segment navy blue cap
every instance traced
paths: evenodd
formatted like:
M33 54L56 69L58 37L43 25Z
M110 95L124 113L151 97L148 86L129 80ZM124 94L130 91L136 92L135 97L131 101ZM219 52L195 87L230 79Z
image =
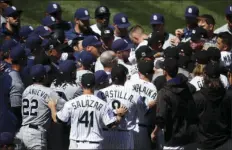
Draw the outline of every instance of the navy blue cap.
M88 46L100 46L102 44L98 37L94 36L88 36L85 38L84 39L82 43L82 45L84 48Z
M50 14L57 12L60 12L61 11L61 7L58 3L54 2L50 2L47 7L46 12Z
M118 27L119 28L127 28L131 25L128 20L128 16L126 14L122 13L119 13L115 15L113 19L114 25L115 23Z
M80 8L78 9L77 9L74 16L76 19L83 20L89 20L90 18L89 11L85 8Z
M18 44L18 42L13 39L8 39L10 40L4 40L2 46L1 45L1 50L4 52L8 52L10 49Z
M50 66L46 65L38 64L33 66L32 66L30 70L30 74L32 78L39 78L45 76L50 70L51 69Z
M85 38L81 35L76 35L68 38L66 37L68 40L68 45L72 47L73 46L75 46L78 42L79 41L83 40Z
M27 38L34 30L35 29L31 26L23 26L20 28L19 35L21 38Z
M0 0L0 2L5 3L11 2L13 0Z
M17 10L15 6L10 6L6 8L5 8L3 13L5 17L19 16L22 12L22 10Z
M47 16L43 18L41 22L42 25L45 26L51 26L56 24L56 19L52 16Z
M119 39L115 41L112 43L112 50L117 51L115 52L119 51L130 50L132 47L132 45L128 44L128 42L124 39Z
M91 53L84 50L84 51L81 52L78 57L78 61L80 61L81 62L83 66L90 67L92 64L93 66L96 61L96 59Z
M40 36L45 37L51 35L52 32L50 31L48 27L44 26L38 26L34 31L34 33Z
M15 134L8 132L4 132L0 133L0 145L5 145L12 144L14 141Z
M225 13L227 15L232 15L232 5L230 5L226 8Z
M26 48L27 48L33 51L34 49L40 47L41 43L42 43L42 39L37 35L33 35L29 37L28 37L25 43Z
M23 46L20 44L15 45L17 46L12 47L11 51L10 52L10 58L15 61L19 60L25 57L26 55L26 53Z
M156 13L152 15L150 19L150 24L164 24L165 20L164 21L164 16L161 14Z
M99 70L94 73L95 78L95 82L97 85L109 82L109 78L107 74L104 70Z
M60 73L64 74L65 73L69 73L75 70L76 69L76 65L75 61L71 60L67 60L60 62L59 67L59 69Z
M198 7L194 6L188 6L185 11L185 17L198 17L199 15L199 11Z

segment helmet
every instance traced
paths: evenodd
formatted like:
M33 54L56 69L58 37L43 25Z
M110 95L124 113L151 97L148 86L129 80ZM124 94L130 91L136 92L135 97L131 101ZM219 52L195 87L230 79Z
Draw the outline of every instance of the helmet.
M100 6L96 8L95 13L95 18L97 18L107 16L109 17L110 16L110 12L108 7L104 6Z

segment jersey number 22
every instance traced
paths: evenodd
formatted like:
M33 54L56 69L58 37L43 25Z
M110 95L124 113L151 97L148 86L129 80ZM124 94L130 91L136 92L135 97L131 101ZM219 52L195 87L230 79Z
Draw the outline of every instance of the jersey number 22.
M23 115L37 116L38 101L34 99L30 102L28 99L23 99ZM29 108L30 106L30 110Z

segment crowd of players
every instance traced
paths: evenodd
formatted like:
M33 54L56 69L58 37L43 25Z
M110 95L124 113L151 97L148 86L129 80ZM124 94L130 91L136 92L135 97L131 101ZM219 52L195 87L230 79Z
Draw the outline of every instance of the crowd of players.
M209 14L201 14L197 6L189 6L184 10L186 26L176 30L174 35L165 31L165 19L163 15L157 13L151 14L150 23L153 31L149 34L146 33L141 25L131 25L128 16L122 12L111 16L110 9L105 6L100 6L96 8L94 16L97 24L90 25L90 15L87 8L78 8L74 15L74 21L70 22L63 20L61 5L51 1L47 7L45 16L41 21L41 25L35 28L29 26L20 26L20 17L23 12L19 10L8 0L0 0L1 14L0 45L0 149L63 149L118 149L197 150L228 150L232 148L231 137L232 63L232 4L226 8L225 15L227 23L218 29L214 29L216 23L214 17ZM110 16L113 17L113 22L110 26Z

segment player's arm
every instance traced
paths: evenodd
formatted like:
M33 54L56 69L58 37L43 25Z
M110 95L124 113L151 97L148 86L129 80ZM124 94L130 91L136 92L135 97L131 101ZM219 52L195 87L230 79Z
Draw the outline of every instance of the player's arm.
M58 113L57 111L56 117L57 123L67 123L69 120L71 116L71 107L69 102L67 102L67 104L66 102L64 106Z
M56 100L54 100L50 99L48 102L48 107L49 107L51 111L51 115L54 122L57 122L56 115Z

